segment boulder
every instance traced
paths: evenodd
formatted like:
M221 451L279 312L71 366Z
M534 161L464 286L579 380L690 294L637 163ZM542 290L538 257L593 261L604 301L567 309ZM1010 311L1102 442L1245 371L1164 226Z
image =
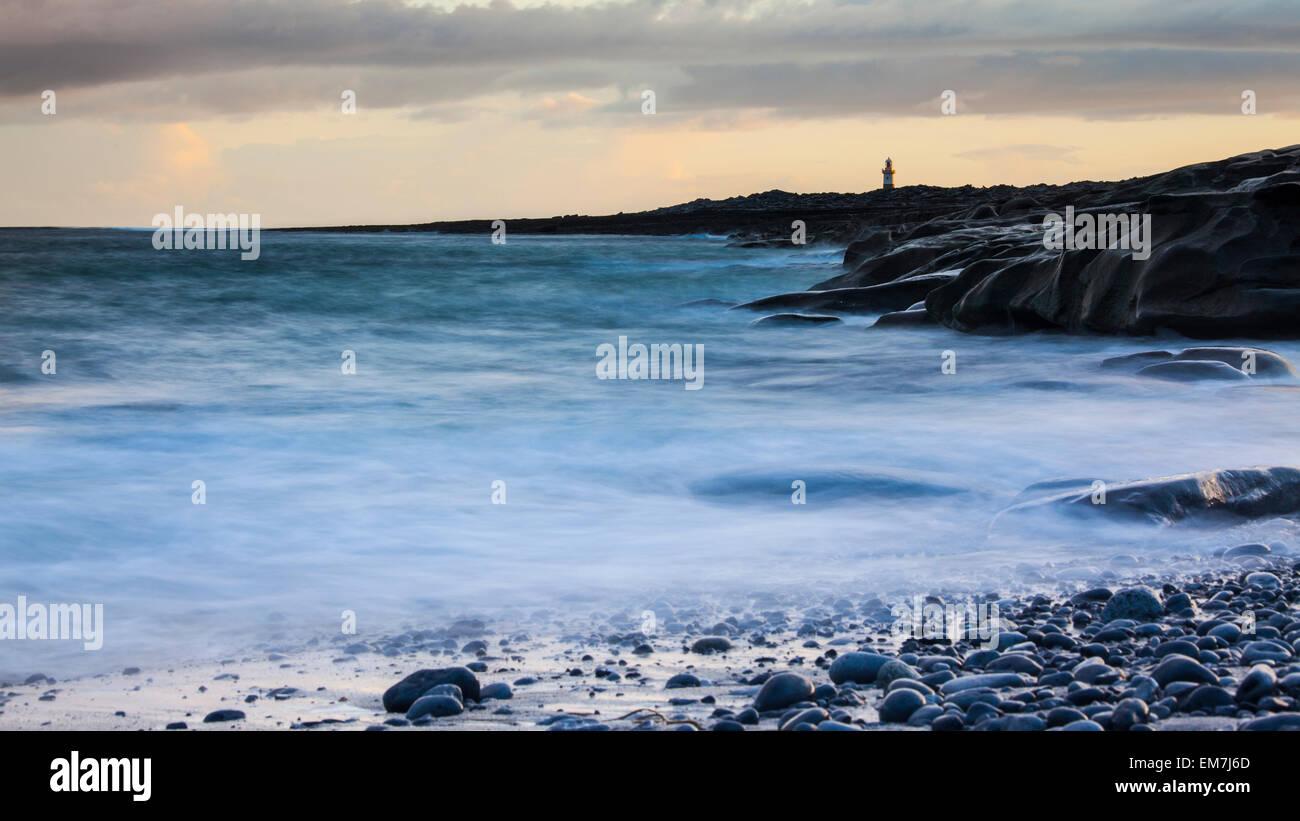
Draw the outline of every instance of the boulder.
M423 669L411 674L389 688L383 695L383 705L387 712L407 712L415 701L435 686L443 684L453 684L459 687L466 698L477 702L480 697L480 685L474 674L466 667L450 667L434 669Z

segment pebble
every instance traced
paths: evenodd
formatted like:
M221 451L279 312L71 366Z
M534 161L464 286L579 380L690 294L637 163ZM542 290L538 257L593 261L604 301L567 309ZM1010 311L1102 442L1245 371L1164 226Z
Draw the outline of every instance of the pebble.
M1006 653L986 664L985 669L995 672L1004 672L1021 673L1036 676L1042 672L1042 666L1026 655L1021 653Z
M1113 710L1110 723L1117 730L1127 730L1136 725L1147 723L1150 717L1148 705L1142 700L1135 698L1127 698L1120 701Z
M921 694L909 689L899 689L887 694L877 708L880 720L887 723L899 723L906 722L911 715L925 704L925 699Z
M1260 587L1269 590L1277 589L1281 587L1281 581L1277 576L1271 573L1262 571L1248 574L1245 579L1246 584Z
M1150 674L1161 687L1167 687L1171 682L1186 682L1210 684L1218 684L1218 678L1198 661L1188 657L1176 654L1165 657Z
M1026 682L1019 675L1012 673L987 673L954 679L941 686L940 691L944 696L974 688L985 687L996 688L1025 686Z
M1083 720L1086 718L1085 714L1078 710L1070 707L1057 707L1050 710L1046 717L1046 722L1048 727L1062 727L1070 723Z
M1279 663L1285 663L1291 659L1292 652L1280 644L1268 641L1254 641L1247 644L1243 650L1240 663L1247 666L1251 666L1261 661L1273 661Z
M1138 619L1147 620L1157 618L1164 613L1164 606L1153 590L1143 586L1138 586L1120 590L1109 599L1102 611L1102 619L1108 622L1118 619Z
M691 645L691 652L701 654L709 654L725 652L732 649L732 644L728 639L717 636L699 638Z
M819 723L816 727L817 731L847 731L860 732L862 729L847 723L834 720L827 720Z
M887 689L892 682L905 679L919 681L920 675L915 669L903 662L895 659L890 659L877 670L875 685L881 689Z
M1265 665L1257 665L1244 678L1239 685L1235 695L1236 702L1241 703L1257 702L1266 697L1273 695L1278 685L1277 677L1273 669Z
M246 717L243 711L231 709L221 709L210 712L203 719L203 723L211 723L242 720Z
M424 669L413 673L392 686L382 695L383 706L387 712L407 712L416 700L436 685L449 683L457 685L461 690L465 698L478 701L480 696L480 686L475 674L465 667L448 667L450 668Z
M854 651L839 656L831 665L828 672L831 681L837 685L849 682L861 684L871 684L875 682L878 672L891 659L878 654Z
M509 700L513 698L513 693L510 685L504 682L495 682L482 687L480 694L480 701L485 701L489 699L504 700Z
M406 718L413 721L425 716L440 717L446 717L458 715L464 711L464 707L460 700L448 695L426 695L419 698L414 702L405 714Z
M930 727L932 731L943 732L949 732L964 730L964 723L961 717L953 713L946 713L932 720Z
M1300 713L1281 713L1248 721L1237 728L1243 731L1269 731L1288 730L1293 731L1300 730Z
M759 713L785 708L800 701L811 699L814 689L810 681L802 675L791 672L781 672L773 676L764 683L755 698L754 707Z
M1079 731L1098 732L1103 732L1104 729L1102 725L1092 720L1085 719L1072 722L1062 727L1062 731L1070 731L1075 732Z
M1220 707L1233 706L1235 702L1232 694L1224 688L1216 685L1203 684L1197 687L1180 698L1177 705L1180 712L1190 712L1201 711L1212 712Z
M806 723L814 726L830 718L829 714L824 708L815 707L795 712L791 715L782 719L779 723L779 729L786 730L792 730L800 724Z

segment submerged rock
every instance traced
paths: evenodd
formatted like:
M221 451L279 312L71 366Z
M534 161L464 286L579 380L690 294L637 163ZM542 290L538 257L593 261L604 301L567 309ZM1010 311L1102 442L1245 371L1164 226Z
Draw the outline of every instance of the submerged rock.
M1136 518L1167 525L1191 518L1209 515L1235 520L1300 514L1300 467L1253 467L1249 468L1217 470L1105 485L1105 504L1095 503L1093 489L1075 489L1011 506L1000 513L998 519L1030 515L1049 509L1088 515Z
M842 320L838 317L826 315L786 313L781 313L758 318L749 323L753 326L786 325L816 325L842 323Z
M1290 361L1278 354L1263 348L1248 347L1219 346L1187 348L1172 358L1176 361L1217 361L1228 365L1244 374L1252 370L1248 375L1267 378L1298 378L1300 374Z
M781 294L756 300L738 305L735 309L758 310L781 309L834 311L842 313L876 313L902 311L929 294L936 288L953 280L955 275L951 273L919 275L891 282L863 287L838 288Z
M691 483L690 490L696 495L726 501L735 501L767 504L766 496L791 497L793 480L803 481L810 500L814 498L819 502L836 501L854 498L897 499L946 496L980 491L975 487L961 484L950 476L922 471L888 470L872 471L850 468L841 469L819 467L785 469L769 472L752 471L729 473Z
M1195 381L1205 379L1236 381L1253 378L1296 380L1300 374L1291 362L1279 354L1263 348L1236 346L1204 346L1185 349L1176 354L1161 350L1142 352L1106 359L1101 362L1102 369L1129 371L1140 375L1176 381Z
M880 316L871 327L925 326L937 324L935 319L923 308L920 309L900 311L886 313Z
M1138 375L1148 377L1180 382L1207 381L1242 381L1250 379L1242 371L1225 363L1216 361L1168 361L1147 366L1138 371Z

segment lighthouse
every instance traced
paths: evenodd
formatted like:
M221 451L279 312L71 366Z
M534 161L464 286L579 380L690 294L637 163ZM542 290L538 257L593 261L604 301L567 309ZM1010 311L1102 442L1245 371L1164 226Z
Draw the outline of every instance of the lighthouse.
M883 189L894 189L894 178L895 170L892 164L892 159L886 158L885 165L882 170L883 178Z

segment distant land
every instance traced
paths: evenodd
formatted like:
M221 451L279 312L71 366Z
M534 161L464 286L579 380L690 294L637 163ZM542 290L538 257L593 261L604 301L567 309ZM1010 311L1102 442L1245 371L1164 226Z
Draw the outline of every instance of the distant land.
M1064 185L964 187L909 186L858 193L819 193L799 194L777 190L719 200L703 199L646 211L605 215L569 215L540 218L495 218L396 225L359 225L276 229L287 231L378 233L383 232L433 232L451 234L491 233L494 219L504 219L510 234L590 234L669 235L713 234L754 241L789 239L793 220L805 220L811 242L848 242L863 225L894 224L920 222L978 204L1003 201L1026 196L1047 201L1091 196L1118 183L1100 182L1077 182Z

